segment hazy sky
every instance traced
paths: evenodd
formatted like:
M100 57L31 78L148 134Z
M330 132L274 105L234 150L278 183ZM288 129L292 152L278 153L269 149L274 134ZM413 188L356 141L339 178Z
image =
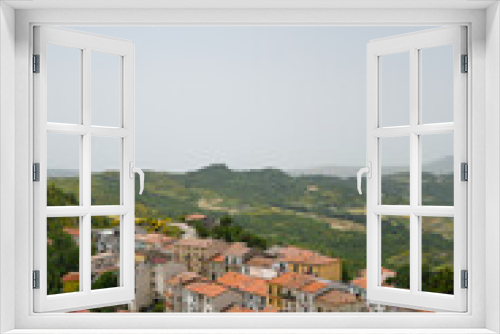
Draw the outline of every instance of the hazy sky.
M180 171L197 169L212 163L225 163L232 169L260 168L269 166L287 169L330 165L361 166L365 163L366 132L366 44L371 40L426 29L430 27L71 27L75 29L131 40L135 45L136 165L145 169ZM445 61L453 47L444 47L423 56L425 122L450 121L447 117L452 109L451 64ZM78 55L72 57L70 50L66 53L57 51L49 53L49 116L72 123L70 107L78 97ZM93 65L92 116L101 125L114 125L117 119L118 71L116 56L95 56ZM387 112L382 120L387 126L407 122L408 91L408 58L403 54L382 60L383 94L391 96L383 106ZM49 139L49 168L69 168L77 163L67 154L71 141ZM93 170L116 168L116 154L93 154ZM444 144L431 147L423 154L428 161L438 159L450 149ZM387 158L387 164L398 165L401 161L398 154L407 150L404 139ZM72 75L75 80L56 80ZM105 147L117 147L112 142Z

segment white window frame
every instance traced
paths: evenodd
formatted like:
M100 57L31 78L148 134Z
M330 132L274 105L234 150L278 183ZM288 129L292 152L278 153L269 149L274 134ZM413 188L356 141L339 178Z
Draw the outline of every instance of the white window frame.
M367 47L367 160L371 170L371 176L367 181L367 299L381 304L401 306L409 305L428 310L443 310L461 312L467 310L467 290L461 287L461 270L467 270L467 182L461 181L461 163L467 163L467 130L466 126L467 104L467 75L472 72L461 73L461 56L467 54L466 27L458 25L433 29L370 41ZM453 217L453 244L454 294L450 295L421 291L422 276L421 249L421 217ZM422 123L421 92L422 79L421 50L445 45L453 45L453 122L429 124ZM421 165L422 135L451 134L453 138L453 161L454 206L426 206L421 203L422 194ZM381 73L381 60L385 56L408 51L409 59L409 124L404 126L383 127L381 123L383 110L380 109ZM401 289L383 286L381 277L382 261L382 216L409 216L409 240L410 285L408 289ZM408 140L410 200L408 205L386 205L381 201L382 193L382 148L381 141L390 137L403 140Z
M131 178L134 161L134 45L129 41L61 28L42 26L34 26L34 53L39 55L39 73L33 76L34 88L34 148L34 162L40 163L39 182L33 183L34 205L34 270L39 270L39 288L34 291L34 312L47 312L80 310L86 308L130 303L135 297L134 245L135 217L135 181ZM47 48L49 44L69 47L80 51L81 77L81 120L79 124L67 124L47 122ZM80 240L79 245L79 292L47 295L47 217L75 217L79 219ZM79 156L80 160L79 173L79 206L47 206L47 134L62 134L79 136ZM119 127L107 127L92 125L91 116L91 60L93 51L118 56L120 65L120 118ZM119 286L114 288L91 290L91 217L120 215ZM120 162L120 202L116 205L91 205L91 198L91 145L92 138L116 138L120 140L119 150Z
M15 333L41 333L43 329L65 329L64 332L77 332L70 329L81 329L86 333L97 333L107 329L127 329L128 333L146 333L158 328L167 333L182 332L177 328L192 328L189 332L292 333L314 332L347 333L489 333L500 331L498 316L500 309L499 286L500 266L499 255L500 231L498 225L500 214L498 203L500 199L500 143L498 110L500 106L500 22L498 4L493 4L487 9L470 9L484 4L466 1L443 2L441 9L437 9L434 1L410 1L405 5L393 1L349 2L297 2L295 8L289 8L290 4L272 2L255 4L238 2L237 6L245 6L249 9L221 8L224 4L214 1L201 3L191 2L191 8L178 9L179 3L170 3L174 7L161 9L162 2L143 2L153 8L143 10L61 9L43 10L31 9L14 12L6 3L1 3L0 29L0 40L1 98L0 111L1 123L0 178L3 182L0 197L1 218L0 281L2 332L16 328ZM163 314L33 314L31 276L32 260L28 261L32 243L32 185L30 179L32 148L32 77L30 73L32 34L34 24L61 25L135 25L227 25L432 25L464 24L468 26L470 68L472 72L468 79L469 127L470 138L468 144L470 154L469 195L471 199L468 210L470 242L468 248L470 273L468 294L469 306L468 313L402 314L238 314L175 315ZM30 6L30 2L10 2L14 6ZM483 259L487 253L489 260L488 267ZM15 192L15 203L8 198ZM138 325L142 323L142 329L133 331ZM489 175L486 183L485 169ZM15 211L8 207L15 204ZM11 69L15 62L15 74ZM15 128L15 134L7 128Z

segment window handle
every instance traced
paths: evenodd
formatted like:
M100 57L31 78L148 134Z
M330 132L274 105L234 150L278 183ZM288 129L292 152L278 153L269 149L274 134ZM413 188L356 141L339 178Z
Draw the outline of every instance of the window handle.
M363 174L365 173L367 174L367 178L371 178L371 162L368 162L366 167L361 168L357 173L357 187L359 194L362 194L361 185L361 179Z
M131 179L134 179L134 173L135 173L139 174L140 182L140 189L139 194L142 195L144 188L144 173L140 168L134 167L134 163L130 161L129 166L129 175Z

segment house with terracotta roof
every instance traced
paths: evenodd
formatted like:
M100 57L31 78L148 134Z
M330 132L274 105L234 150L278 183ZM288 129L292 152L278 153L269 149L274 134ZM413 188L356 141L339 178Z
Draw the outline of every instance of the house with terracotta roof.
M274 258L262 256L255 256L245 261L242 267L242 273L248 275L265 279L271 279L278 276L280 271L278 266L276 266L276 259Z
M78 227L75 228L66 226L64 228L63 226L63 231L67 234L71 236L73 241L78 245L79 245L79 237L80 231Z
M190 239L182 239L174 244L174 262L185 263L189 271L198 272L204 276L208 276L209 268L209 259L210 259L217 254L221 254L227 247L227 245L223 240L207 239L201 239L194 238Z
M322 279L315 277L315 276L292 272L287 272L268 281L268 305L275 307L284 312L315 312L315 300L317 296L332 289L347 289L343 284Z
M75 292L79 291L79 272L67 272L62 278L63 289L63 293Z
M218 283L240 294L242 298L242 306L254 311L258 311L262 310L267 306L268 288L267 280L234 272L228 272L217 280Z
M148 262L148 258L145 253L135 252L135 298L129 306L129 309L134 312L138 312L143 308L148 306L152 303L153 299L153 294L151 282L151 267Z
M214 281L225 274L227 270L228 269L224 260L224 256L220 254L216 254L216 255L209 259L207 264L208 268L208 273L207 277Z
M199 273L185 271L171 277L165 281L165 290L164 294L165 300L165 312L184 312L187 308L187 303L183 301L183 290L186 285L196 282L206 281L206 279L198 274Z
M277 257L277 260L280 265L281 271L289 271L302 274L310 275L332 281L342 281L342 262L340 258L333 258L311 251L292 246L286 247L274 247L272 254Z
M315 312L365 312L369 311L367 304L365 300L353 294L344 291L334 290L330 290L318 296L315 300Z
M246 243L240 242L236 242L229 245L229 246L222 254L225 263L227 267L226 271L241 272L244 262L250 258L253 252L251 248L247 247Z
M268 281L268 305L274 306L282 311L291 312L296 308L298 294L298 290L302 287L315 282L315 278L312 276L291 272L287 272Z
M196 282L185 286L183 293L183 302L185 301L187 306L184 312L201 312L205 313L210 312L220 312L229 306L235 304L241 304L242 300L240 295L226 287L212 282Z

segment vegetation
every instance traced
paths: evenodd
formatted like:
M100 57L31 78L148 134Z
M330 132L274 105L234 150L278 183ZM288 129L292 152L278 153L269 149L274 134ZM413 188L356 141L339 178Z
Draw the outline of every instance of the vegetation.
M274 244L293 245L314 250L326 255L343 258L343 280L349 280L357 276L360 269L366 268L366 234L365 197L357 194L355 178L342 178L331 176L291 176L281 170L271 169L240 171L229 170L225 165L213 165L196 171L182 174L147 171L144 195L136 197L136 217L144 219L143 224L151 231L156 231L171 235L177 235L169 227L169 217L177 217L200 212L216 219L231 216L231 223L209 228L201 222L191 223L202 237L214 237L232 241L244 241L253 247L264 248ZM429 274L429 289L449 291L449 287L441 283L452 272L449 265L453 255L453 227L438 219L427 227L427 237L423 239L425 275ZM401 217L383 217L384 228L383 266L397 271L400 282L393 283L403 285L405 268L409 257L409 233L407 221ZM453 176L424 173L422 177L423 204L453 205ZM402 172L383 176L382 187L384 204L406 204L409 198L408 173ZM117 202L119 198L118 184L119 174L114 172L92 174L92 187L101 191L92 191L92 203ZM78 182L71 178L52 178L59 188L52 188L51 193L63 195L70 200L78 195Z
M219 225L212 227L207 226L203 221L193 221L188 223L194 227L201 238L206 238L210 237L216 239L221 239L227 242L245 242L250 247L265 250L268 246L267 239L246 231L240 226L233 224L233 218L229 216L223 216L220 220Z

